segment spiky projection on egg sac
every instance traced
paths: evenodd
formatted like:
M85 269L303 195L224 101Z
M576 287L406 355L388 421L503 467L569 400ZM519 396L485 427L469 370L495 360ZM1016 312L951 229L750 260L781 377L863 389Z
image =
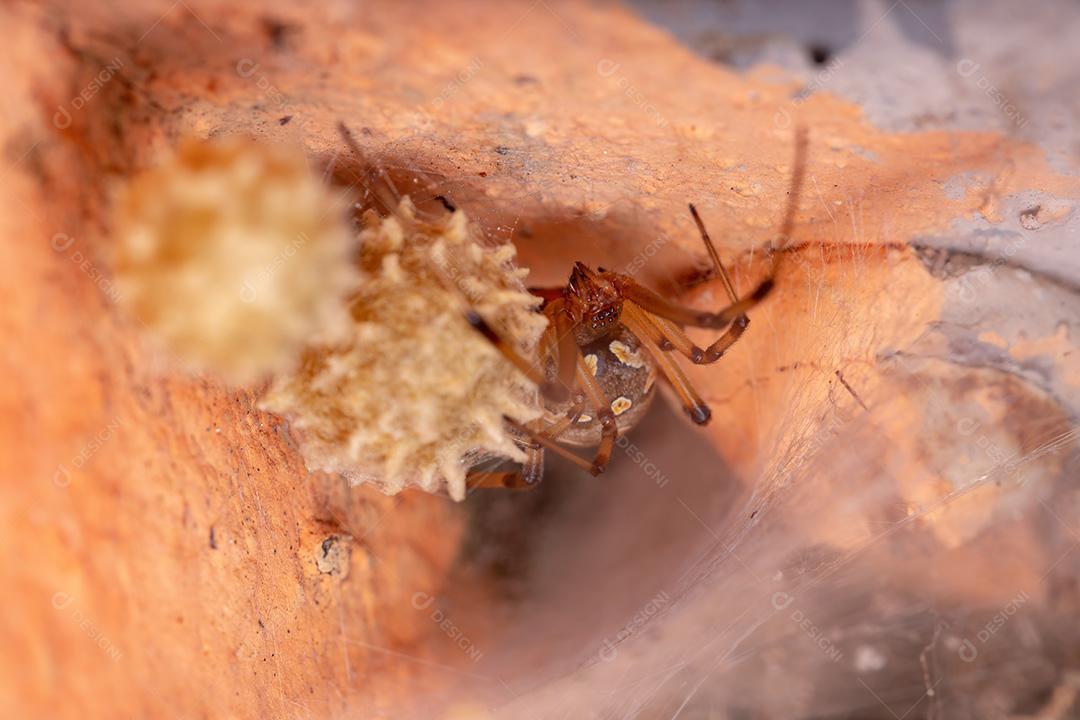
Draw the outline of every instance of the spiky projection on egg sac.
M466 311L474 310L527 357L532 357L547 320L536 309L541 300L527 292L521 280L528 271L513 266L514 246L489 247L461 210L432 221L422 220L406 198L389 218L367 213L361 238L360 265L362 280L350 306L352 322L347 341L308 349L297 371L277 377L260 406L288 417L309 469L340 472L355 482L371 482L390 494L412 485L434 493L444 486L455 500L464 498L466 471L478 461L494 455L521 462L525 455L505 429L504 416L523 423L541 414L536 388L466 321Z

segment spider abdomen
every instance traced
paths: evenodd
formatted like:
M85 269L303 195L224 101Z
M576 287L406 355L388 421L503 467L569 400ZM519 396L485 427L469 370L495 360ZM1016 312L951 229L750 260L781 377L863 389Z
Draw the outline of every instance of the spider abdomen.
M626 433L637 424L647 411L655 392L656 367L653 361L634 334L621 324L617 324L610 332L581 346L581 351L590 370L600 386L615 417L619 435ZM601 440L601 426L594 408L588 407L560 438L560 442L577 446L596 446ZM569 408L569 402L546 408L549 420L563 416Z

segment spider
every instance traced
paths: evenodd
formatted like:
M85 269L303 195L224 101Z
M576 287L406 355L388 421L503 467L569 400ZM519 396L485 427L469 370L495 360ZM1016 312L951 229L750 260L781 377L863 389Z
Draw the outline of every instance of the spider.
M731 303L718 312L701 311L669 302L627 275L575 262L566 288L532 291L545 299L542 310L550 322L539 343L539 362L534 363L522 356L475 312L469 312L466 319L540 389L544 410L543 416L527 426L505 419L518 444L527 451L525 464L518 471L474 471L468 477L468 487L532 488L542 480L545 449L559 454L595 476L605 472L618 437L633 428L645 414L655 394L656 375L662 374L670 383L692 421L701 426L710 421L711 412L672 354L680 354L695 364L714 364L744 334L750 322L746 312L765 298L773 288L782 248L772 250L770 271L746 297L739 298L694 204L688 206L713 266ZM795 160L780 242L790 237L805 167L805 130L796 131ZM683 331L684 325L725 331L709 347L698 347ZM598 447L592 462L561 446Z

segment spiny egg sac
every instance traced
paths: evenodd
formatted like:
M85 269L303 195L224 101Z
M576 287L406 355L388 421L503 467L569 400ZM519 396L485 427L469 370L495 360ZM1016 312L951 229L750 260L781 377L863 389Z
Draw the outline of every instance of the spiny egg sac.
M524 453L505 430L504 415L524 424L542 414L536 388L464 319L467 310L474 310L526 357L532 357L547 320L536 309L541 300L526 291L522 281L527 271L513 266L514 246L489 247L461 210L431 221L422 220L407 198L389 218L366 215L359 261L362 281L349 306L352 321L345 341L308 349L298 370L277 377L260 406L288 418L309 469L343 473L354 482L368 482L391 494L413 485L433 493L444 486L455 499L464 499L467 470L491 455L524 462Z
M334 337L347 326L346 298L359 279L350 258L356 240L346 221L346 204L312 174L302 152L261 144L243 137L210 141L188 140L158 165L134 177L117 195L115 206L116 241L112 258L121 304L141 321L151 338L188 369L213 372L237 384L246 384L293 365L305 343Z

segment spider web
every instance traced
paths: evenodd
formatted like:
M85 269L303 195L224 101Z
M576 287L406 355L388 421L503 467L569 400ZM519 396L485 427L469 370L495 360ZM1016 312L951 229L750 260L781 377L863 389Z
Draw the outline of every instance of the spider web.
M909 428L916 441L899 449L890 428L911 424L893 392L906 383L938 383L925 364L993 368L1008 389L1016 378L1075 402L1074 392L1000 360L936 353L928 342L879 359L873 373L889 380L878 395L862 393L837 370L814 366L818 358L802 358L810 374L760 369L754 357L733 355L721 371L743 374L756 383L783 383L790 398L811 397L816 374L830 376L827 398L807 406L794 401L773 444L762 448L756 476L739 477L663 403L633 434L620 440L611 470L599 483L585 480L573 470L549 459L547 501L556 507L528 530L527 561L516 590L501 607L471 613L446 595L464 632L477 632L493 614L504 618L475 666L451 661L434 674L458 673L455 692L422 700L417 718L457 705L487 707L499 718L807 717L982 717L991 705L1011 717L1039 710L1047 692L1076 692L1075 677L1057 670L1054 659L1078 640L1072 632L1046 630L1061 611L1056 589L1080 571L1080 532L1065 510L1077 432L1067 418L1033 417L1023 446L1009 446L964 402L952 398L951 375L932 388L923 426ZM974 310L985 324L1008 314L1024 271L999 268ZM913 492L909 465L922 462L922 446L937 443L953 456L923 470L929 483L935 471L949 477L949 486L929 498ZM983 574L994 571L993 553L1002 552L1001 592L965 592L948 578L975 562ZM839 291L815 265L821 250L804 246L791 261L800 271L786 275L819 292ZM774 342L800 344L801 328L773 320L753 327ZM860 198L848 198L837 213L864 238ZM859 277L872 259L853 245L841 261L850 276ZM754 284L745 261L732 268L740 292ZM965 274L942 277L954 298L964 286ZM1032 570L1019 578L1008 554L1015 553ZM1062 303L1080 311L1070 289L1056 288ZM966 524L964 513L980 515Z
M938 381L932 367L990 370L999 386L1016 391L1016 380L1079 407L1077 391L999 356L974 356L962 345L967 329L1000 325L1024 292L1023 269L998 268L946 334L954 344L923 343L876 360L872 373L886 390L870 395L812 357L802 358L810 374L758 368L754 358L735 354L719 371L745 375L751 396L763 382L782 383L791 399L812 397L815 374L829 376L828 397L791 408L772 444L762 447L754 474L739 476L701 438L690 435L670 406L659 405L643 426L619 444L610 474L593 483L550 459L545 499L512 502L548 505L530 529L515 593L474 613L459 603L453 619L466 636L494 621L476 664L454 656L430 673L453 678L454 691L417 700L416 718L461 707L500 718L926 718L1031 716L1080 691L1080 680L1060 662L1080 641L1066 619L1077 608L1073 581L1080 569L1080 524L1067 481L1078 466L1073 418L1031 414L1025 443L1011 446L965 403L956 401L950 380L929 389L933 399L917 426L897 398L897 389ZM386 168L420 178L426 198L453 197L462 185L423 165L384 160L440 151L420 134L382 154ZM792 256L803 272L788 275L818 293L842 292L818 268L823 250L805 246ZM869 239L859 197L824 210L853 229L849 237ZM519 222L467 208L495 239L514 241ZM753 326L776 343L804 343L807 329L774 321ZM1066 326L1075 328L1080 310L1071 288L1053 285L1043 306L1067 308ZM964 295L972 280L959 270L941 275L950 300ZM851 278L859 278L872 260L852 245L842 263ZM950 480L929 497L913 491L912 474ZM733 268L740 290L752 284L747 255ZM958 228L954 244L970 248L981 227ZM928 467L922 452L928 445L948 449ZM913 442L898 448L894 427L907 427ZM639 212L630 200L611 211ZM668 286L678 287L681 278L668 274ZM669 259L681 249L660 247ZM498 499L477 512L511 502Z

